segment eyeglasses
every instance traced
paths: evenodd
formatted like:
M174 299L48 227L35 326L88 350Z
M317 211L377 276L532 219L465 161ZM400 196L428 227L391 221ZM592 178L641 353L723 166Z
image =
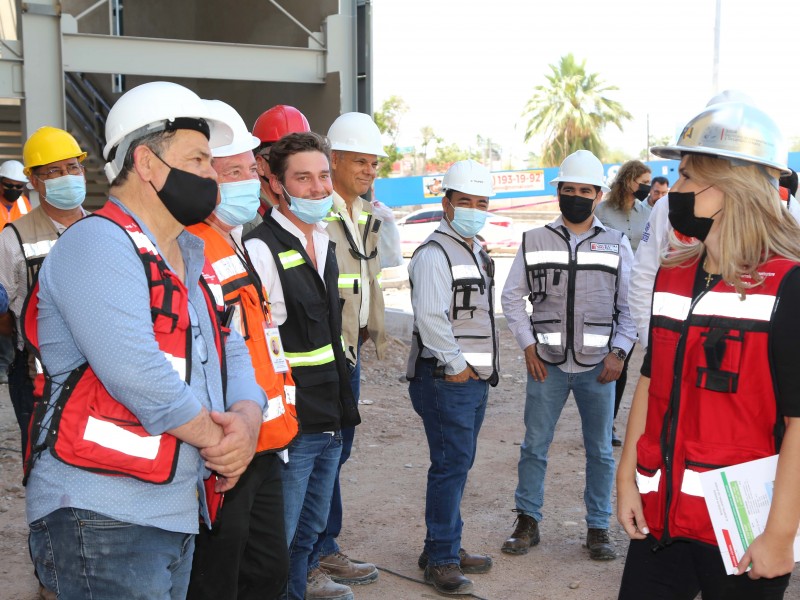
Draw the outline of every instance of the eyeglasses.
M38 171L33 174L42 181L58 178L67 175L79 175L83 174L84 170L83 166L80 164L74 163L68 165L64 168L55 167L51 168L46 171Z
M25 185L26 184L13 184L3 181L5 182L1 182L3 187L7 189L14 190L23 190Z

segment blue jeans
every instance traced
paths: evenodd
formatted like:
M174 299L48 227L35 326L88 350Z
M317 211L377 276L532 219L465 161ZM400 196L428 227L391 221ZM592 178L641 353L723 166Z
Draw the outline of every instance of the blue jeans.
M342 436L338 432L334 435L327 433L299 434L288 447L289 460L283 467L284 517L290 557L288 588L288 598L292 600L304 600L308 572L319 565L318 557L312 561L312 551L318 538L325 530L329 512L335 476L338 468L342 445Z
M92 511L72 508L62 508L31 524L29 545L37 576L44 587L56 593L59 598L74 599L82 598L101 599L183 600L187 594L194 547L194 535L167 531L153 527L140 526L118 521Z
M586 460L586 480L584 498L587 513L586 520L589 528L608 528L611 514L611 496L615 467L611 442L615 385L611 383L601 384L596 379L604 368L602 362L592 370L580 373L566 373L556 366L548 366L545 382L536 382L528 374L526 403L524 414L526 431L518 465L519 482L515 494L516 509L541 522L548 451L553 438L555 428L570 391L573 393L581 418Z
M335 479L333 492L326 530L320 537L314 551L313 560L318 561L319 556L328 556L340 550L336 540L342 529L343 507L340 486L340 474L342 466L346 463L350 456L354 442L355 426L341 429L342 439L342 451ZM357 361L350 375L350 382L354 398L358 401L360 397L360 375L361 371L360 356L361 341L359 341L357 352Z
M425 542L425 549L429 557L429 564L436 566L460 562L459 553L463 523L461 518L460 505L469 472L475 460L478 436L484 417L488 396L488 382L471 379L463 383L449 382L440 377L434 377L435 362L418 358L415 368L415 375L409 385L409 393L414 409L422 418L429 447L431 465L428 472L425 515L427 531Z

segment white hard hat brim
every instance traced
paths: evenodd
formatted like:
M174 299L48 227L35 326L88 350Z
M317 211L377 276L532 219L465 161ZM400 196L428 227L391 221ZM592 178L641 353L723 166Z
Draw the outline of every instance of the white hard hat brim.
M224 146L217 147L212 149L212 157L219 158L233 156L252 150L258 147L261 143L260 139L251 135L249 139L246 138Z
M651 153L661 158L681 161L684 154L690 153L706 155L724 159L731 159L752 164L774 168L780 171L782 175L790 175L792 170L782 164L767 160L758 160L750 156L738 152L699 146L687 146L676 145L672 146L657 146L649 148Z
M572 176L568 178L557 177L550 181L549 184L555 187L559 183L567 183L586 184L600 187L601 191L604 193L608 193L611 189L603 183L591 178L586 178L578 176Z

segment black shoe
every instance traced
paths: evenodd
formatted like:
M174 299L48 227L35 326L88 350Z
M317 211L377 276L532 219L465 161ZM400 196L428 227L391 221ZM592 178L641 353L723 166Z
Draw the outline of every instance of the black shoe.
M487 555L473 554L469 554L462 547L459 551L460 565L462 573L479 574L487 573L491 569L493 562L491 557ZM427 553L424 549L418 558L418 565L420 569L425 569L428 564L428 557Z
M501 549L504 553L517 555L527 553L530 547L537 545L540 541L540 536L538 526L538 522L532 517L515 510L518 514L515 529L511 536L506 540Z
M623 443L622 440L617 436L616 429L615 425L612 429L612 446L615 447L621 447Z
M473 590L473 585L472 581L464 576L458 564L444 564L446 565L434 566L428 565L425 570L425 581L434 586L437 591L443 594L454 595L469 595Z
M594 560L603 561L617 559L617 554L613 544L610 539L608 529L589 528L587 534L586 546L590 553L590 558Z

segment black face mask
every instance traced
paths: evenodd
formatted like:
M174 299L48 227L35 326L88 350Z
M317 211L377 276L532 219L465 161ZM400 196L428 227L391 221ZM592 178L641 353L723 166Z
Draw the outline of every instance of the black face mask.
M647 198L650 193L651 189L651 185L645 184L640 184L637 190L633 192L634 197L639 200L643 201Z
M15 202L22 194L22 190L3 188L3 197L10 203Z
M705 240L714 222L713 217L698 217L694 215L695 197L710 188L707 188L696 194L693 192L676 192L670 191L668 196L669 204L669 220L673 228L680 233L689 237L695 238L701 241ZM714 216L720 212L721 211L717 211Z
M217 182L212 179L199 176L189 172L172 167L156 154L156 156L171 169L161 190L156 190L152 183L150 183L161 201L173 217L184 226L188 226L200 223L210 216L215 209L218 191Z
M584 222L592 215L594 199L573 195L559 194L559 208L564 219L574 224L579 224Z

